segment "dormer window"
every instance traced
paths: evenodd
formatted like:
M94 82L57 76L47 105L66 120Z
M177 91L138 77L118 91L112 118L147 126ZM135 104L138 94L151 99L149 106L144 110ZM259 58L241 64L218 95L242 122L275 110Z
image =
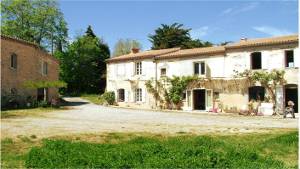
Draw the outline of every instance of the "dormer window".
M142 62L136 62L135 65L135 74L137 75L141 75L142 73Z
M12 54L10 59L11 65L10 63L11 68L16 69L17 69L17 55L16 54Z
M205 75L206 70L205 69L205 62L196 62L198 63L194 63L194 75Z

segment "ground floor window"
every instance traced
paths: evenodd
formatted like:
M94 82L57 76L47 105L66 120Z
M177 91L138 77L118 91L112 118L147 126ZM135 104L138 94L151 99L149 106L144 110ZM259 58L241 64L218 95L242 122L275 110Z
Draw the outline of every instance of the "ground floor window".
M258 101L263 101L265 96L265 88L261 86L251 86L253 87L249 87L249 101L253 100Z
M124 102L125 100L125 90L123 89L118 89L118 102Z
M142 101L142 89L141 88L137 88L135 91L135 101L138 102Z

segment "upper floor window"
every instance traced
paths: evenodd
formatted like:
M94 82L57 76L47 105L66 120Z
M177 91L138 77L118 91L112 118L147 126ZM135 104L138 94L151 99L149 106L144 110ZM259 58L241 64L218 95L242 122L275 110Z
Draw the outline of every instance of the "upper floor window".
M17 69L17 55L16 54L12 54L10 59L11 63L10 67L11 65L11 68L16 69Z
M261 52L253 52L255 53L251 53L251 69L261 69L262 67L262 65Z
M166 76L166 68L161 68L160 74L161 72L160 76L162 77Z
M141 88L137 88L135 91L135 101L137 102L142 101L142 89Z
M194 74L197 75L205 75L206 70L205 69L205 62L197 62L199 63L194 63Z
M118 89L118 102L124 102L125 98L125 90L123 89Z
M294 67L294 51L292 50L289 50L285 51L285 67Z
M135 74L137 75L141 75L142 73L142 62L136 62L135 65Z
M42 73L43 75L47 75L48 73L48 63L47 62L43 62L42 65Z

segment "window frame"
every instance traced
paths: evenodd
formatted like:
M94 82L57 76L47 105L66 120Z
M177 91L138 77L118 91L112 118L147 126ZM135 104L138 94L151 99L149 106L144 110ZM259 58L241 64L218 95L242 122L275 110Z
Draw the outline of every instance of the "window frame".
M294 50L292 49L290 50L285 50L285 55L284 60L285 58L285 68L294 68L295 66L295 59ZM288 62L288 52L292 52L292 62ZM289 63L293 63L293 66L289 66Z
M198 75L202 76L206 75L206 65L205 61L200 61L198 62L194 62L194 66L193 64L194 70L194 75ZM198 65L197 67L196 69L196 65Z
M250 69L253 70L258 70L262 69L262 52L252 52L250 55ZM252 68L254 67L253 65L254 61L253 63L254 58L253 58L255 54L260 54L260 68Z
M167 69L165 68L161 68L160 71L160 77L166 77L167 71ZM163 69L164 71L162 71ZM164 72L164 74L162 73Z
M42 64L42 75L46 76L47 74L48 76L48 63L45 61L43 61Z
M135 75L142 75L142 62L141 61L139 62L135 62Z
M138 102L142 102L143 101L142 96L142 89L140 88L136 88L135 91L135 101Z
M17 67L17 56L14 52L12 55L11 53L10 60L10 68L15 69L16 71Z
M125 102L125 89L121 88L117 90L118 96L118 97L117 101L120 102ZM123 95L121 95L121 92L119 91L123 91ZM121 97L119 96L123 96L122 100Z

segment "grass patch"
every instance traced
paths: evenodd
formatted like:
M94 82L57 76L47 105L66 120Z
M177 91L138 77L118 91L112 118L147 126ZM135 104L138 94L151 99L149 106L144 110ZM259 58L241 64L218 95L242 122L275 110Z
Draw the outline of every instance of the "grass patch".
M106 102L105 101L102 97L99 96L101 95L93 94L82 94L80 97L89 101L95 104L99 104L101 105Z
M16 118L30 116L43 116L44 114L45 113L54 111L63 110L67 110L64 108L57 108L50 107L46 108L33 108L23 109L9 110L1 111L1 117L2 119L9 118Z
M298 136L298 132L290 132L285 134L256 134L237 136L191 136L187 135L183 136L166 137L150 136L138 136L126 141L116 142L118 143L106 142L101 144L97 143L90 143L81 141L59 140L46 139L41 147L33 147L26 156L25 166L31 168L103 168L286 168L288 167L297 168ZM124 137L117 134L111 134L107 136L114 139L124 139ZM285 158L294 158L288 163L285 162Z

